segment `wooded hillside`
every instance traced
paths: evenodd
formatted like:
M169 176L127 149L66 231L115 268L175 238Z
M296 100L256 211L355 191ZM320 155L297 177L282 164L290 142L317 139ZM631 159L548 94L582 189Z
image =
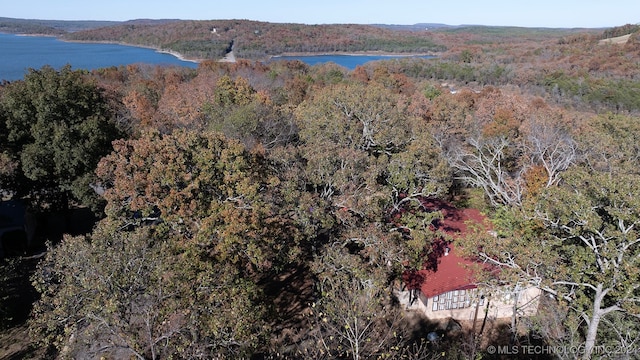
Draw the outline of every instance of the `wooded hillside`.
M58 36L70 32L85 30L95 28L115 25L119 23L114 21L71 21L49 20L20 19L0 17L0 32L20 34L49 35Z
M232 49L238 58L257 59L288 52L345 52L368 51L403 52L423 53L444 50L444 45L434 43L429 33L396 31L368 25L321 25L281 24L242 20L214 20L210 21L181 21L168 24L154 25L134 25L130 24L90 30L66 35L66 39L88 41L112 41L147 46L176 51L189 57L201 59L216 59L221 58Z

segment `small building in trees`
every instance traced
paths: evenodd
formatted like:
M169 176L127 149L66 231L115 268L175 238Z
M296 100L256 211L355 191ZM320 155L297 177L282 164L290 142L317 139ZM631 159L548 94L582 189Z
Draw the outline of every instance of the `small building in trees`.
M421 312L428 318L434 320L452 318L459 321L476 321L504 319L536 315L541 290L535 287L521 287L510 285L491 287L480 284L474 275L474 271L479 271L483 265L461 255L452 242L444 238L434 242L421 270L404 272L403 277L403 289L396 294L401 304L407 309ZM429 201L426 205L443 212L443 219L438 222L437 227L455 236L465 233L468 222L482 223L483 217L477 209L457 209L441 201Z

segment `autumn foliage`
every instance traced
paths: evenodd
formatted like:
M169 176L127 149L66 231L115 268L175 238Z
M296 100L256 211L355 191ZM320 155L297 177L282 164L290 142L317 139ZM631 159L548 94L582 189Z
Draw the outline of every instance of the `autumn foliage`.
M413 327L393 297L405 273L419 271L434 242L443 235L434 231L441 214L424 206L424 198L441 198L461 206L479 206L491 220L496 237L477 227L474 238L457 240L468 256L503 269L485 275L486 284L527 284L543 288L568 322L562 330L544 338L545 343L576 341L592 349L598 343L624 343L599 321L606 315L619 330L637 328L637 230L638 108L634 46L599 45L595 33L470 29L404 34L372 27L302 26L231 21L128 25L74 34L77 39L117 40L176 49L195 56L215 58L231 47L246 58L287 51L345 51L356 49L434 50L434 42L448 45L437 59L400 59L362 65L351 71L334 64L309 66L299 61L221 63L203 60L197 69L133 65L86 72L45 68L31 71L25 80L0 86L0 183L4 196L32 200L45 212L64 198L67 209L92 205L101 216L91 233L51 243L32 280L41 295L29 324L33 338L54 357L204 358L244 358L257 354L288 358L424 358L442 351L425 343L426 329ZM453 339L446 349L465 358L483 350L459 346ZM513 328L512 339L523 340Z

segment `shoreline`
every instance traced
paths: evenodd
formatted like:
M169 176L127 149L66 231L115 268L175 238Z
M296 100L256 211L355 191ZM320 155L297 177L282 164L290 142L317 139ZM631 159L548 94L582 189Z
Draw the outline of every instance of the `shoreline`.
M400 57L410 57L433 56L437 56L437 53L409 53L395 52L373 51L364 51L360 52L294 52L290 52L274 55L269 56L269 59L273 58L284 57L316 56L377 56Z
M152 46L133 44L116 41L103 41L81 40L71 40L58 37L56 38L61 41L73 43L102 44L108 44L124 46L134 47L153 50L158 53L167 54L173 56L182 61L195 63L198 64L205 59L194 59L188 58L182 54L174 51L160 48Z
M171 50L166 50L154 48L148 48L157 51L155 52L171 55L182 61L195 63L197 64L201 63L204 59L190 59L179 53Z
M438 53L432 52L389 52L372 50L374 51L336 52L287 52L276 55L270 55L265 58L256 61L267 61L275 58L286 57L317 56L377 56L400 57L418 57L429 56L436 57ZM70 40L58 37L59 40L68 42L89 43L116 44L116 45L129 46L155 50L157 52L172 55L180 60L198 64L204 61L211 60L221 62L235 63L237 60L233 52L229 52L225 57L217 59L197 59L189 58L182 54L168 49L162 49L157 47L144 45L133 44L115 41L102 41L80 40Z
M12 34L18 36L30 36L53 37L61 41L68 42L102 44L110 44L148 49L153 50L159 53L171 55L181 61L189 62L197 64L208 60L221 62L234 63L237 61L233 51L229 52L225 57L217 59L198 59L190 58L178 52L168 49L164 49L153 46L127 43L119 41L79 40L71 40L57 35L37 34ZM420 52L416 53L408 52L394 52L376 51L335 52L324 51L322 52L287 52L275 55L270 55L265 58L256 61L263 61L276 60L283 57L325 56L372 56L395 57L427 57L425 56L437 57L437 53L433 52Z
M59 37L58 35L46 34L18 34L1 32L0 33L5 34L13 35L17 36L32 37L53 37L57 38Z

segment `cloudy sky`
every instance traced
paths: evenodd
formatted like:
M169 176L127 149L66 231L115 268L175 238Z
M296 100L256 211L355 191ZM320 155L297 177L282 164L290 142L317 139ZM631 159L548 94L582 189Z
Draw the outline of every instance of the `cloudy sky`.
M542 0L532 1L510 0L360 0L331 0L311 1L289 0L136 0L56 0L15 0L3 2L0 8L0 17L69 20L115 20L119 21L142 18L161 19L245 19L271 22L316 24L339 23L353 23L364 24L377 23L394 24L443 23L452 25L469 24L533 27L608 27L640 22L640 0Z

